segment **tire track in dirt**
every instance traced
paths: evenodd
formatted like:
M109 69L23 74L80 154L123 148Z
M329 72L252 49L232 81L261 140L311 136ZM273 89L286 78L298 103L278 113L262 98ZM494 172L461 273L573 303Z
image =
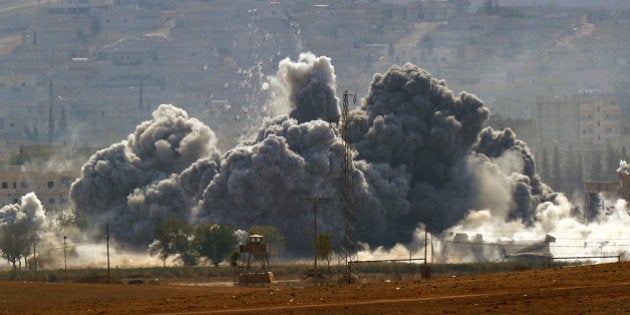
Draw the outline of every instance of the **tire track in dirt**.
M426 301L450 299L457 299L491 296L487 294L468 294L466 295L458 295L434 297L420 298L383 299L375 300L348 302L338 302L323 304L311 304L291 305L264 307L232 309L215 310L188 312L158 313L154 315L165 315L198 314L216 314L239 313L269 311L292 310L299 310L311 308L322 308L333 307L354 306L380 304L384 304L405 302Z

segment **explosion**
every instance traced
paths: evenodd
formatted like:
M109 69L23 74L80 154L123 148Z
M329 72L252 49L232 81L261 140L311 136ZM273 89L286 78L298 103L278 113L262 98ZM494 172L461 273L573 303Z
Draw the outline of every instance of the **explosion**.
M127 139L95 153L83 167L81 176L72 186L70 195L75 204L78 218L89 226L111 222L113 238L130 246L145 247L150 244L156 224L170 216L191 222L231 223L244 230L254 225L274 225L284 234L288 251L310 249L312 239L304 234L304 227L312 225L313 216L310 203L304 198L317 195L326 199L320 205L318 223L321 232L336 232L338 228L343 144L339 128L339 109L334 70L329 58L305 53L295 62L288 59L281 61L277 75L269 79L278 96L273 100L286 110L285 114L265 119L255 137L221 154L216 147L216 138L210 128L173 105L161 105L153 114L153 119L139 125ZM556 194L540 180L535 168L533 156L527 146L509 129L500 131L482 127L491 113L476 95L463 92L457 96L441 81L414 65L392 66L386 73L375 75L368 94L350 116L351 141L354 159L351 173L354 183L359 240L370 244L391 246L397 243L410 243L419 225L426 223L432 232L439 233L455 225L476 210L486 210L499 220L531 226L536 222L539 204L555 202Z

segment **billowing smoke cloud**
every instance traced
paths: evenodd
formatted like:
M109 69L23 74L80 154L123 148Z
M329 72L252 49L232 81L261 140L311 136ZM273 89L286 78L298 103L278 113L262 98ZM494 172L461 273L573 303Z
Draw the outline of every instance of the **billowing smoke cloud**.
M0 210L0 250L5 258L12 264L14 268L21 266L21 259L26 257L30 254L33 243L37 242L42 236L44 232L44 226L46 221L46 217L41 203L33 192L21 197L21 202L4 206Z
M265 119L254 138L220 155L215 147L216 141L210 128L171 105L161 105L150 120L141 124L127 140L97 152L83 167L81 178L73 184L71 192L79 220L95 224L110 222L116 240L143 246L148 245L156 223L170 216L193 222L209 221L231 223L242 229L255 225L274 225L284 234L289 250L309 249L313 237L304 230L313 223L312 203L305 198L319 195L318 226L321 232L338 232L343 141L339 133L339 108L335 90L335 74L329 58L303 53L296 62L285 59L271 85L278 90L279 99L274 100L286 104L287 114ZM391 245L410 242L420 223L427 223L433 232L445 231L476 211L488 211L501 220L532 227L539 220L536 209L542 203L552 204L556 195L539 180L529 148L510 130L497 131L482 127L490 112L475 95L463 93L455 97L444 82L411 64L394 66L387 73L375 75L367 97L351 114L351 138L354 160L352 168L359 240L375 245Z
M331 63L331 59L325 56L317 57L311 53L301 53L297 62L292 61L288 58L280 61L278 74L270 81L279 92L280 97L277 101L283 105L290 109L290 117L295 119L300 123L307 122L312 120L319 119L329 122L337 122L340 116L340 112L338 104L338 99L335 95L336 83L334 68Z
M103 231L102 226L109 222L112 236L118 240L133 245L145 246L151 242L155 224L170 216L186 220L190 218L191 201L185 198L183 186L171 183L173 179L192 164L200 159L218 155L215 134L210 128L194 118L189 118L185 111L170 105L161 105L153 114L153 119L140 124L127 140L96 152L82 168L80 177L71 187L70 196L74 203L78 221L86 225L88 230Z
M271 120L267 120L256 138L246 144L229 151L225 154L221 163L220 172L207 187L204 191L199 214L200 218L213 221L227 222L246 227L254 225L272 225L278 227L286 236L288 249L308 248L311 239L310 234L304 234L304 226L312 226L313 218L312 208L306 198L317 196L322 198L318 204L319 228L323 231L334 231L339 221L338 210L340 194L342 141L337 132L326 121L318 120L301 123L285 115ZM358 170L355 174L355 180L359 183L356 193L368 199L372 199L365 188L367 184Z
M0 226L7 225L20 226L24 230L19 231L26 235L34 235L38 237L42 234L46 218L44 210L40 201L35 194L31 192L21 197L21 202L17 204L11 204L0 208Z
M541 182L535 171L532 155L526 145L515 137L514 133L508 129L501 132L482 127L490 112L476 96L463 92L456 98L443 81L433 78L431 74L409 63L402 67L394 66L384 74L375 76L368 94L359 108L352 112L352 141L359 154L357 158L371 165L384 164L397 169L397 175L387 174L401 184L397 187L408 187L408 192L398 194L402 199L395 204L408 204L408 212L386 206L383 212L400 211L386 220L387 231L401 231L397 234L389 233L382 240L387 244L403 241L408 242L419 222L427 223L432 231L439 232L454 225L471 210L499 206L509 219L519 219L529 224L533 222L536 207L540 202L552 198L551 190ZM510 187L492 192L479 189L498 182L498 187ZM378 181L376 176L372 176L369 181L371 186ZM512 160L499 164L508 157Z
M560 193L553 202L545 202L539 205L532 224L527 225L518 220L506 220L489 209L472 211L458 223L447 230L433 242L436 254L436 262L447 262L504 261L507 255L519 254L522 249L527 254L540 255L546 251L555 257L608 256L628 252L628 245L627 241L630 237L630 216L628 215L626 202L622 199L618 199L607 215L602 214L596 221L583 222L572 213L574 206ZM456 233L471 237L463 242L453 241ZM539 246L525 247L521 244L539 244ZM540 246L547 239L553 240L544 246ZM423 235L416 235L416 239L422 239ZM422 249L413 255L419 256ZM454 247L460 250L454 253Z
M309 161L289 148L289 141L283 136L272 132L254 144L238 147L226 153L221 165L221 172L205 190L200 214L212 220L227 221L244 226L255 225L257 221L264 225L269 224L283 228L286 222L292 222L299 229L300 223L312 222L312 216L304 205L306 196L310 196L316 193L325 193L326 187L321 187L321 191L313 190L307 163L314 168L318 166L322 172L331 173L327 168L331 166L328 147L324 145L318 153L323 160ZM325 123L309 123L303 126L312 129L317 128L322 131L321 135L327 137L329 142L333 140L332 132ZM297 123L285 116L284 124L279 121L271 126L284 128L275 132L286 133L290 127L296 127ZM283 232L288 233L287 227ZM298 130L295 135L300 136ZM304 141L307 139L295 139Z
M335 76L329 58L302 54L297 62L286 59L281 62L277 76L271 82L286 98L280 99L290 107L290 115L283 115L265 120L257 135L252 139L224 154L217 174L205 188L199 205L198 219L231 223L244 228L254 225L270 225L278 227L285 236L288 250L308 250L312 243L310 234L304 232L304 226L312 226L313 214L311 203L305 199L318 196L318 228L322 231L334 232L338 230L341 193L341 166L343 143L338 131L331 122L337 123L339 118L338 98L334 96ZM370 240L378 239L385 232L383 208L378 197L395 206L405 202L398 202L402 183L391 183L391 177L388 173L396 173L387 165L371 167L364 163L357 163L351 175L354 179L354 195L362 212L359 218L359 231ZM374 189L367 183L366 176L373 176L378 174ZM216 168L213 163L209 168L212 175ZM396 195L396 201L389 202L391 195Z

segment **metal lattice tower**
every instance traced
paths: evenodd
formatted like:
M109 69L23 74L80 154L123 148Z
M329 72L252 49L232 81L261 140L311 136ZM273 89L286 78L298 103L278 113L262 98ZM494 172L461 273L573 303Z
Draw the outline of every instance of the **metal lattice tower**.
M355 226L356 220L356 214L353 195L354 190L353 179L353 159L350 144L351 146L348 101L348 97L353 95L353 104L356 103L356 94L345 90L343 96L343 104L341 122L341 136L344 141L341 167L342 169L342 188L341 205L340 242L341 258L345 267L345 273L342 280L350 284L352 280L351 262L356 260L357 247L357 234Z

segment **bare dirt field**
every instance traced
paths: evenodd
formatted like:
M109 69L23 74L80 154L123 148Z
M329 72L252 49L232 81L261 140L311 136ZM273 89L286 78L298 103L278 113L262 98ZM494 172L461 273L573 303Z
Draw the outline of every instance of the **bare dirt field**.
M207 314L222 313L245 314L351 314L438 314L447 313L470 314L492 313L497 314L630 314L630 262L557 269L520 271L494 274L454 277L408 282L386 282L318 287L293 287L279 286L252 288L162 285L143 285L11 282L0 282L0 314L145 314L149 313L168 314Z

